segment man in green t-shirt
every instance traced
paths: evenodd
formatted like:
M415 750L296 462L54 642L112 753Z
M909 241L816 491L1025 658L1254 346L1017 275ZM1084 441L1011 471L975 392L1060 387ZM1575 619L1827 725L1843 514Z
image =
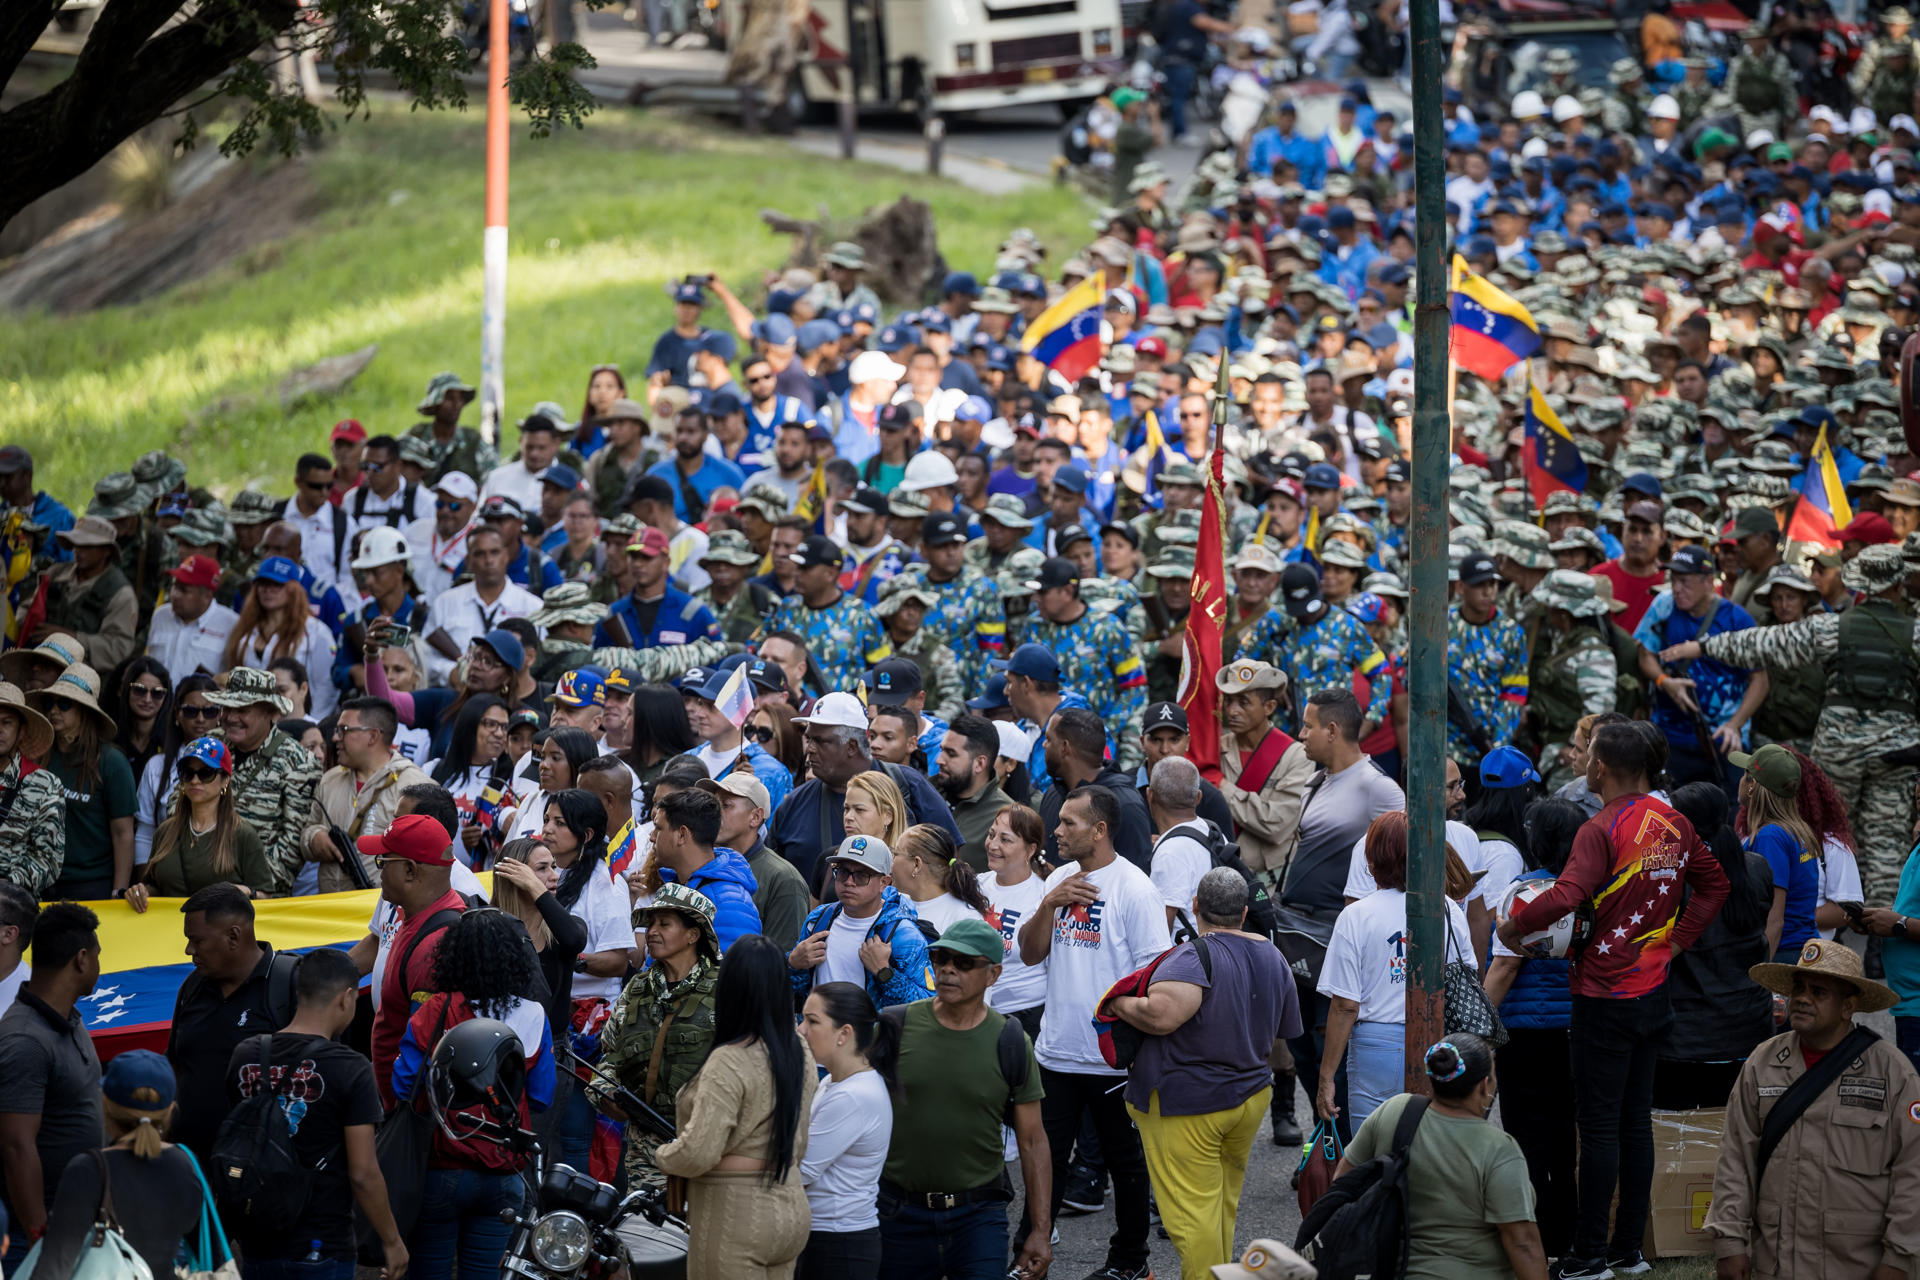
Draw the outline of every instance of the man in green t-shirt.
M1016 1088L1001 1067L999 1043L1007 1017L988 1008L984 995L1000 975L1005 944L1000 932L977 918L956 922L929 947L935 995L904 1007L895 1076L897 1084L891 1141L879 1188L883 1276L998 1273L1007 1256L1007 1205L1012 1196L1003 1163L1002 1124L1010 1105L1032 1225L1012 1264L1022 1276L1040 1276L1051 1263L1051 1158L1040 1115L1041 1077L1028 1039L1015 1026L1026 1060Z

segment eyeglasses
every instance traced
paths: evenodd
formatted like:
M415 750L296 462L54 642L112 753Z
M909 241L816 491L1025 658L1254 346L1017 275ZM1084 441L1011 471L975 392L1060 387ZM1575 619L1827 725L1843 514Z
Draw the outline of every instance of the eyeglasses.
M775 380L774 376L770 374L764 374L756 376L748 376L745 381L750 385L766 382L770 382Z
M130 697L156 701L164 699L167 695L168 690L161 686L149 686L136 684L129 686L128 691Z
M832 867L832 877L838 881L855 886L865 885L874 879L878 873L868 868L837 864Z
M505 733L509 726L509 721L503 718L498 720L484 719L480 722L480 727L486 730Z
M200 720L205 719L209 720L218 718L221 708L213 706L182 706L177 709L177 715L185 719Z
M408 863L410 859L387 855L375 855L374 860L375 870L384 870L388 865Z
M387 464L379 462L364 462L362 465L362 470L370 474L377 474L381 472L385 469Z
M1452 793L1459 792L1464 793L1466 786L1464 779L1457 779L1447 783L1445 788L1448 793Z
M456 511L463 508L468 504L463 500L441 500L436 503L437 509L441 511Z
M46 698L46 708L50 711L72 712L77 708L77 704L65 698L50 696Z
M964 955L948 950L936 948L929 951L929 963L935 968L951 966L963 972L972 972L993 962L976 955Z
M189 783L201 783L211 781L218 776L225 776L210 768L196 765L184 765L178 770L183 781Z
M337 726L337 732L342 735L354 732L376 732L375 726L366 725L348 725L342 724Z
M772 743L776 735L774 729L768 726L760 725L751 725L744 731L748 737L763 745Z

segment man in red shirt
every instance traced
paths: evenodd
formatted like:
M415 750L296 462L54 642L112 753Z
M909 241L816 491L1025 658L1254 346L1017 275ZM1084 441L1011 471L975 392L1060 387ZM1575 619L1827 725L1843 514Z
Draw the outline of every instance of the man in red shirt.
M383 898L401 910L406 920L390 944L379 1006L371 1031L373 1068L384 1106L391 1112L396 1100L390 1089L394 1062L407 1022L431 988L433 957L446 928L468 907L465 899L451 887L452 839L438 820L423 813L410 813L397 818L384 833L359 837L359 852L375 858Z
M1658 559L1663 537L1661 508L1654 501L1638 501L1628 507L1621 540L1622 550L1620 557L1597 566L1592 573L1611 584L1614 599L1626 606L1617 618L1619 625L1631 632L1638 624L1666 580Z
M1672 1014L1666 984L1671 957L1689 946L1714 917L1728 893L1727 877L1683 816L1647 792L1656 757L1647 727L1621 722L1602 726L1593 735L1587 781L1603 808L1578 831L1564 871L1551 888L1501 922L1498 935L1508 947L1523 955L1522 935L1543 928L1586 902L1593 913L1591 932L1572 963L1570 1040L1580 1147L1579 1210L1573 1246L1555 1275L1573 1280L1639 1269L1654 1160L1650 1113L1655 1066ZM1607 1232L1616 1181L1620 1192L1610 1241Z

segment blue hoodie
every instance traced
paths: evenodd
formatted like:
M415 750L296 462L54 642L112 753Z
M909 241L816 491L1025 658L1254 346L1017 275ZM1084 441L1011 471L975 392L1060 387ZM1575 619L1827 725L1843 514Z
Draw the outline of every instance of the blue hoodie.
M915 1002L932 997L932 979L927 940L920 927L916 909L890 885L883 890L880 909L866 935L869 939L877 937L890 943L892 953L888 981L883 987L871 972L866 972L864 986L876 1009ZM800 936L801 941L830 928L845 907L837 902L817 906L806 918ZM813 985L818 970L790 970L796 1009L803 1003Z
M716 906L715 932L723 954L740 937L761 932L761 920L753 899L757 882L745 857L731 848L715 847L713 858L688 876L687 885L706 895ZM661 866L662 880L673 880L677 878L671 868Z

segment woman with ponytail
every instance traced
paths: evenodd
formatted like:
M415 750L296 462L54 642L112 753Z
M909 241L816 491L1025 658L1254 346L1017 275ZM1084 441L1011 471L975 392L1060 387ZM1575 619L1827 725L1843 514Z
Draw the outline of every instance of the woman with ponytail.
M893 848L893 884L902 896L911 901L919 918L930 923L938 933L942 933L961 919L985 919L993 907L980 888L973 867L957 858L957 848L952 835L942 827L921 823L905 830Z
M32 1273L44 1280L68 1280L89 1244L102 1202L104 1173L119 1231L156 1277L172 1276L175 1255L183 1238L198 1228L203 1200L200 1180L189 1152L164 1140L175 1110L176 1084L172 1068L163 1056L147 1049L121 1053L108 1063L101 1080L106 1148L75 1155L61 1174Z
M1423 1057L1431 1099L1413 1134L1408 1157L1409 1237L1408 1276L1473 1276L1491 1280L1547 1280L1547 1263L1535 1219L1526 1161L1513 1137L1486 1121L1496 1093L1493 1052L1484 1040L1471 1033L1456 1033L1431 1046ZM1336 1169L1335 1177L1391 1150L1399 1118L1415 1095L1402 1093L1385 1101L1362 1123Z
M806 1154L800 1165L811 1212L811 1231L795 1275L801 1280L876 1280L882 1257L876 1202L881 1172L889 1150L893 1111L885 1074L895 1050L892 1029L884 1027L870 998L859 984L830 981L816 986L805 1001L801 1031L819 1066L829 1073L812 1101Z

